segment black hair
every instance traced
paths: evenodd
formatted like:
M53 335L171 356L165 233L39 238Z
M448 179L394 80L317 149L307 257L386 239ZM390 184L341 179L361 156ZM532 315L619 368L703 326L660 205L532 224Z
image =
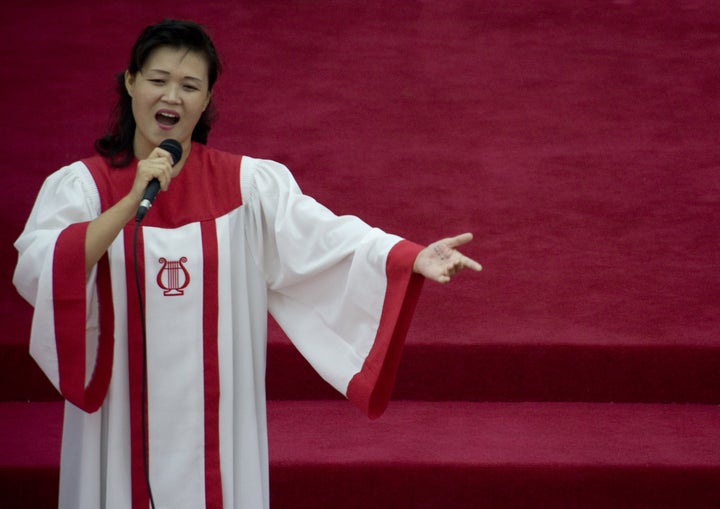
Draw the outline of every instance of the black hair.
M166 19L159 23L146 27L142 32L133 46L127 71L134 76L139 72L153 51L159 47L184 48L199 53L206 59L208 66L209 91L211 91L221 71L221 64L215 48L210 38L202 26L192 21ZM108 160L113 167L125 167L134 159L133 143L136 125L132 110L132 101L125 86L125 71L117 75L116 80L118 99L112 111L108 132L96 140L94 146L97 152ZM207 143L208 135L215 117L215 111L212 99L201 116L192 133L192 140L203 144Z

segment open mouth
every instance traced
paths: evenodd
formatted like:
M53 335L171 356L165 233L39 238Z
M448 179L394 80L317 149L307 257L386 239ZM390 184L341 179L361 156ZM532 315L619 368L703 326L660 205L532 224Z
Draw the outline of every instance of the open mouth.
M178 123L180 119L178 115L172 112L164 111L159 111L155 116L157 122L163 125L168 126L172 126Z

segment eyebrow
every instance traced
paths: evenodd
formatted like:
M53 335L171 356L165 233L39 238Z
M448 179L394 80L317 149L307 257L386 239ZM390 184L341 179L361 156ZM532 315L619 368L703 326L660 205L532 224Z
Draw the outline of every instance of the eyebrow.
M148 72L154 72L159 73L164 75L168 75L172 74L168 71L167 71L160 69L148 69L147 73ZM186 76L182 79L187 79L201 82L205 81L201 78L200 78L193 76Z

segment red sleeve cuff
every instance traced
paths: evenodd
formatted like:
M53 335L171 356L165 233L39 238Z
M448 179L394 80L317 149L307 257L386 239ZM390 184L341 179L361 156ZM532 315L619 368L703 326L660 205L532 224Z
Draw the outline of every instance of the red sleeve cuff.
M55 336L57 349L60 391L67 400L87 412L95 412L102 404L108 389L112 367L114 322L111 303L111 290L107 255L103 256L98 264L98 287L100 306L100 333L96 364L90 381L86 388L86 331L87 315L85 257L85 239L88 223L78 223L69 226L61 233L56 241L53 260L53 293Z
M405 340L416 305L418 301L424 278L412 272L415 259L423 246L404 240L394 246L388 255L386 264L387 286L383 308L377 333L373 346L360 371L350 381L346 396L372 419L379 417L387 408L392 392Z

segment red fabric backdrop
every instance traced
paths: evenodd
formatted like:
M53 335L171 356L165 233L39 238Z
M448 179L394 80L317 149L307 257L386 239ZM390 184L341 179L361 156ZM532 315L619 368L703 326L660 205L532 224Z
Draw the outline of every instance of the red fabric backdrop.
M209 140L218 147L284 162L293 170L304 189L339 213L354 213L379 226L422 243L470 229L478 239L467 251L485 264L484 275L457 280L451 293L430 286L422 300L410 341L435 341L439 335L461 342L559 342L697 344L720 341L718 247L720 180L718 176L720 97L718 82L720 8L713 2L592 2L588 1L500 2L190 2L161 0L156 2L24 2L4 6L1 24L5 39L1 85L3 154L0 200L3 300L15 300L8 283L15 256L10 244L20 230L43 177L60 166L91 153L93 139L103 131L114 98L113 75L124 68L131 45L141 28L164 17L192 18L208 25L226 65L215 94L221 116Z

